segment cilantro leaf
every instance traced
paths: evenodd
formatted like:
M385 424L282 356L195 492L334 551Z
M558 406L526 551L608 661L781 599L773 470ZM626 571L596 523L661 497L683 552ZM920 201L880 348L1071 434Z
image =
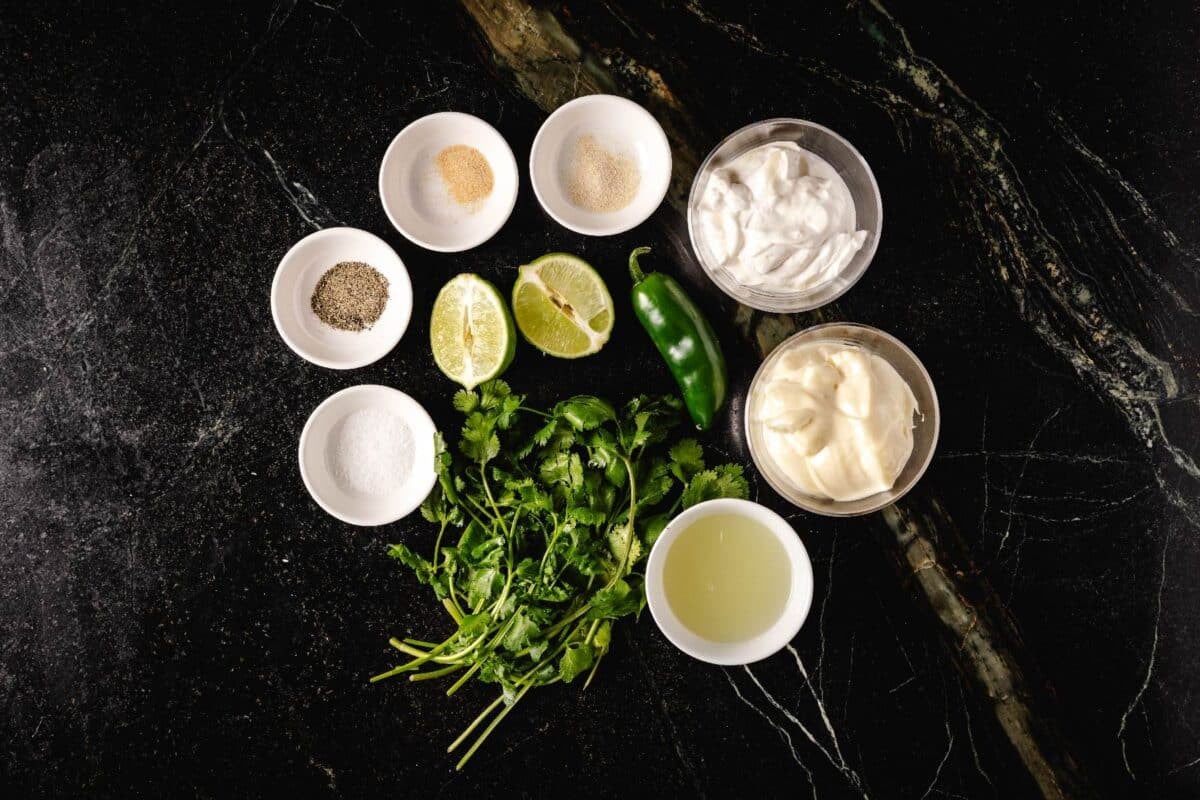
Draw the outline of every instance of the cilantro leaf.
M460 449L463 454L473 461L484 465L499 454L500 445L498 437L494 431L494 420L477 411L468 415L462 429L462 437L460 441Z
M717 498L737 498L744 499L748 497L748 485L740 465L724 464L715 468L705 470L696 474L683 492L682 501L683 508L688 508L698 503Z
M424 584L430 584L436 568L433 564L403 544L390 544L388 551L388 555L398 560L413 571L419 581Z
M532 645L534 641L540 634L540 629L536 623L530 619L529 615L523 611L517 613L514 617L507 632L501 641L501 645L506 649L512 652L517 652Z
M639 479L638 504L639 508L652 506L660 502L669 494L675 483L668 465L664 460L652 462L649 469Z
M611 642L612 621L604 620L597 628L592 640L597 655L602 655L607 652Z
M602 524L606 520L606 515L601 511L585 506L576 506L569 507L567 511L568 518L576 521L582 524L594 526Z
M613 619L639 611L644 600L644 596L634 590L626 579L618 579L612 586L597 591L592 597L587 617L592 620L609 618Z
M691 438L686 438L678 441L668 450L671 461L671 471L681 482L686 483L695 475L704 469L705 465L702 448L696 440Z
M642 547L640 542L627 525L622 527L610 529L607 539L610 552L617 564L625 562L625 573L628 573L641 558L642 554ZM626 558L626 552L627 548L629 552Z
M576 489L583 485L583 466L582 461L578 453L564 453L560 452L545 459L539 466L539 474L543 482L547 484L553 484L558 483Z
M459 626L458 635L461 639L467 640L476 638L486 630L491 617L487 614L480 613L465 616Z
M480 397L480 405L483 409L488 410L497 408L503 400L512 394L510 385L502 379L493 379L480 385L479 389Z
M671 513L663 513L641 519L641 528L642 538L645 543L646 547L652 547L659 536L671 519Z
M511 427L522 402L523 398L517 395L509 395L502 399L495 411L496 427L502 430L507 430Z
M452 404L455 409L464 414L468 414L476 410L479 406L479 397L474 391L465 389L460 389L453 395Z
M594 659L594 652L591 645L576 641L568 644L560 661L558 673L560 678L565 682L570 682L579 675L591 667Z
M565 420L574 428L579 431L589 431L600 427L603 423L616 420L616 413L611 404L593 396L581 395L559 403L554 407L554 415Z
M468 603L474 609L482 608L492 600L500 590L502 582L501 575L496 567L481 568L473 571L467 585L468 591Z
M519 459L523 459L529 455L534 449L546 446L554 435L560 423L559 418L551 418L531 436L516 454Z

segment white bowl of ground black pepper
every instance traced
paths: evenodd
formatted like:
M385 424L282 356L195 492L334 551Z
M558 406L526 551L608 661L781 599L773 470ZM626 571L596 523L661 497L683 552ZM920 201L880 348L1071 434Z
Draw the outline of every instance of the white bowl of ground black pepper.
M458 112L441 112L422 117L404 128L388 146L379 169L379 193L386 215L399 232L416 244L438 252L458 252L478 246L492 237L508 219L516 202L519 180L515 158L507 142L491 125L472 115Z
M413 297L409 275L401 259L387 243L370 233L355 228L341 227L319 230L296 243L281 260L271 287L271 307L275 325L285 343L297 354L316 365L334 369L349 369L369 365L390 352L404 334L411 317Z
M353 525L368 526L392 523L415 510L435 485L435 425L423 407L403 391L379 385L357 385L332 394L313 411L301 432L298 457L302 480L313 499L332 516Z
M605 236L625 232L646 220L660 205L668 190L672 169L671 149L662 127L648 111L628 99L610 95L589 95L572 100L556 109L541 126L532 145L530 160L531 184L542 208L562 226L584 235Z

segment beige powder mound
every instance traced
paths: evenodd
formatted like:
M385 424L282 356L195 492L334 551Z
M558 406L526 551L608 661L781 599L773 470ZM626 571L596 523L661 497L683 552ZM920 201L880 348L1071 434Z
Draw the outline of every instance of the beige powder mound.
M476 206L492 192L494 184L493 172L485 156L477 149L467 145L458 144L444 147L435 157L436 167L452 198L456 203L466 206Z
M576 141L571 160L571 171L568 177L567 191L570 201L579 208L597 213L618 211L630 204L636 195L640 182L640 174L636 160L627 155L614 153L601 146L593 135L584 135Z

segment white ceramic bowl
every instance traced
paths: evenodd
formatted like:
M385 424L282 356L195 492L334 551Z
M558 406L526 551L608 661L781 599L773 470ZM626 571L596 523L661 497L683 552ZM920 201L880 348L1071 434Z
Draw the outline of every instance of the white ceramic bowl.
M530 176L535 195L545 211L560 224L573 231L587 235L606 236L629 230L647 219L661 204L670 183L672 164L670 146L662 128L652 115L639 105L625 98L609 95L591 95L575 99L556 109L545 121L535 137L530 154ZM612 212L592 212L574 205L568 198L567 183L576 141L585 134L592 134L602 147L614 153L628 155L636 161L640 175L638 189L632 201L620 210Z
M733 499L717 499L700 503L684 511L670 522L653 545L647 562L645 583L648 605L658 627L677 648L696 659L719 665L747 664L767 658L787 645L798 633L810 610L813 592L813 580L811 563L805 547L791 525L774 511L752 501ZM720 512L745 516L762 524L773 533L783 547L791 567L791 590L779 619L766 631L752 638L738 642L714 642L698 636L678 619L667 600L663 583L663 573L668 554L677 537L699 518Z
M277 330L287 345L302 358L321 366L334 369L349 369L365 366L387 354L399 342L411 318L413 297L410 279L404 264L392 248L381 239L365 231L347 227L336 227L318 231L297 242L284 256L276 270L271 289L271 310ZM328 269L343 261L363 261L381 273L388 281L388 300L381 317L371 328L361 331L341 331L321 322L311 309L311 297L318 281Z
M440 112L420 118L406 127L394 138L384 154L379 173L379 194L386 214L396 229L415 244L438 252L459 252L478 246L492 237L507 221L515 205L519 181L517 166L511 148L495 128L475 116L458 112ZM438 172L435 161L437 155L444 147L464 144L479 150L489 163L493 176L492 192L475 207L466 208L453 200Z
M312 497L326 512L347 523L360 526L380 525L396 521L415 510L431 491L436 481L435 464L435 426L425 409L408 395L391 387L363 384L342 390L328 397L312 412L301 433L299 444L299 468L306 488ZM413 450L412 467L407 479L385 494L369 495L344 485L334 473L331 463L331 449L338 426L353 412L373 408L393 414L409 427Z

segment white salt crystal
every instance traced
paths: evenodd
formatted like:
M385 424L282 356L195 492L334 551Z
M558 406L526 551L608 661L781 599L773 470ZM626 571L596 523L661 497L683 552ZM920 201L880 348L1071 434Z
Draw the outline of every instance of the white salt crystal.
M376 496L387 494L398 489L408 480L413 463L413 437L410 428L401 417L380 409L365 407L348 415L332 430L326 455L331 473L343 489L349 492Z

